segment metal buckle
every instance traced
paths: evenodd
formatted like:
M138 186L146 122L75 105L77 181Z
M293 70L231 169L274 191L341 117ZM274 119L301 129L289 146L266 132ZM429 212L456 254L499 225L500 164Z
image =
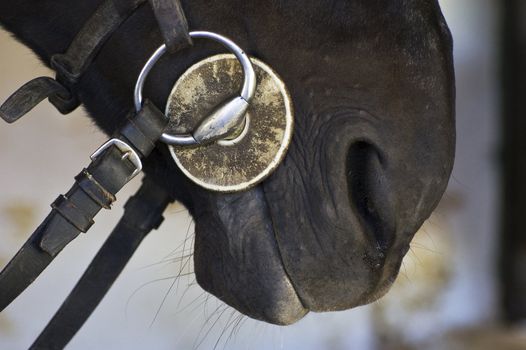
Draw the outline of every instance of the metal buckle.
M105 151L112 146L116 146L123 155L121 158L122 160L127 159L134 165L136 169L132 174L130 179L133 178L141 172L142 168L142 163L140 158L136 151L130 146L122 140L114 138L106 142L93 153L90 158L94 161Z

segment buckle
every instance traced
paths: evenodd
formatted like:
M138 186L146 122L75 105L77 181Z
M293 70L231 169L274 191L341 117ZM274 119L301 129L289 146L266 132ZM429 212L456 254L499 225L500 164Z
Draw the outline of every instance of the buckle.
M123 155L121 158L122 160L127 159L134 165L136 169L132 174L130 179L134 177L140 173L142 169L142 163L140 158L136 151L129 145L123 141L117 138L113 138L106 142L93 153L90 158L93 162L99 157L109 148L114 145Z

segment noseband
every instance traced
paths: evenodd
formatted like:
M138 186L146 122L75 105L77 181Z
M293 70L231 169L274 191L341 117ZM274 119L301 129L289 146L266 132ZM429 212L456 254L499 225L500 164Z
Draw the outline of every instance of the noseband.
M177 163L195 182L207 188L222 191L245 190L266 178L282 159L291 135L292 119L290 105L286 104L288 113L285 119L282 145L278 145L270 166L254 174L254 180L246 185L223 187L213 184L209 185L191 176L180 160L200 147L236 144L225 140L243 137L250 128L265 124L249 122L250 107L256 93L257 81L265 65L252 60L233 41L216 33L201 31L190 32L179 0L149 0L165 42L150 58L139 75L134 93L134 108L129 114L123 127L119 130L91 156L91 163L76 176L74 186L64 195L60 195L52 204L52 211L8 264L0 273L0 312L24 291L45 269L64 248L82 232L87 232L93 223L94 218L102 208L109 210L118 191L142 170L142 160L150 154L160 141L169 145ZM146 235L163 222L162 213L173 199L154 179L146 175L138 192L126 202L124 214L82 277L56 314L33 344L31 349L51 349L64 348L92 313L125 266ZM243 84L238 96L221 101L205 117L193 121L191 133L170 133L175 115L161 112L150 100L143 98L143 86L150 70L163 54L176 52L192 45L192 39L209 39L221 44L231 52L239 62L243 72ZM77 83L96 58L99 51L112 35L147 0L105 0L77 34L65 53L52 55L51 66L57 73L56 79L40 77L28 82L7 99L0 107L0 117L9 123L15 122L46 97L63 114L69 113L81 105L76 93ZM216 60L205 60L204 65ZM257 62L257 73L254 67L253 62Z

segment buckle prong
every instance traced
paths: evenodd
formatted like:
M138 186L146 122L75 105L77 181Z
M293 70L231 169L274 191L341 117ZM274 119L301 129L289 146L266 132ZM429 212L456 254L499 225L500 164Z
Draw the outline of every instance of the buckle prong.
M113 138L106 142L93 153L90 158L94 161L103 154L106 150L112 146L115 146L122 154L121 159L123 160L128 159L135 167L135 171L132 173L131 178L135 177L137 175L141 172L142 168L142 163L140 158L136 151L129 145L125 142L117 138Z

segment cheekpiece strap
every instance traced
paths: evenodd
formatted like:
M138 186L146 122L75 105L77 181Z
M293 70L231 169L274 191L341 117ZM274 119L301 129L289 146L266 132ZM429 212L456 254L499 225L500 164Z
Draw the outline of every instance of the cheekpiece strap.
M59 197L52 205L52 211L19 251L16 255L0 273L0 312L32 283L60 252L64 248L82 232L87 232L94 222L94 218L102 208L109 208L116 195L142 168L141 160L150 154L165 128L169 119L152 104L148 99L139 112L131 114L126 124L115 136L96 151L92 156L92 162L76 177L76 181L69 191ZM141 130L131 134L128 130Z
M51 57L50 65L56 72L56 79L45 77L36 78L23 86L8 98L0 107L0 117L11 124L27 113L39 103L46 98L63 114L68 114L77 108L81 102L78 98L76 91L76 86L79 80L93 62L104 45L112 35L146 0L105 0L96 10L77 34L69 46L65 53L56 54ZM192 44L188 30L188 25L179 0L149 0L156 18L162 35L168 50L173 53Z

